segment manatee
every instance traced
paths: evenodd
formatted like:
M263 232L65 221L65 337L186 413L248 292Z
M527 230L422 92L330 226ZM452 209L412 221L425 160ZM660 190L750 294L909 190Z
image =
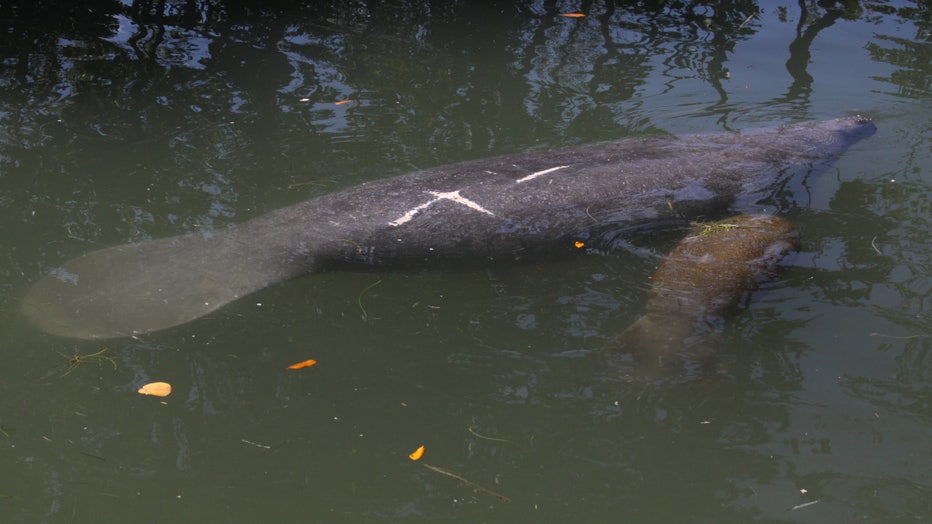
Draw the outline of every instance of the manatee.
M716 348L717 338L729 310L733 309L763 281L773 277L778 262L787 254L798 249L798 233L789 220L780 217L759 214L737 216L698 226L694 232L678 243L664 259L653 276L644 315L624 331L612 345L612 351L635 354L642 359L662 361L674 356L699 357L710 356Z
M317 272L358 267L428 268L513 262L574 252L579 242L603 252L619 245L617 239L633 228L690 220L729 208L741 209L767 196L791 177L807 175L839 156L855 142L874 133L875 125L865 118L854 116L825 121L812 121L765 129L618 140L556 150L540 150L431 168L357 185L271 212L232 227L122 245L89 253L60 265L35 283L21 303L25 316L39 328L56 335L92 339L137 335L183 324L274 283Z

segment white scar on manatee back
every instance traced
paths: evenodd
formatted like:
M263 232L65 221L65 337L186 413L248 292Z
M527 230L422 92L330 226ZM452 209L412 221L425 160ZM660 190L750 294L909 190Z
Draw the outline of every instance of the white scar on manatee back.
M432 195L436 198L419 205L409 210L402 216L388 223L389 225L397 227L410 221L422 211L428 208L432 205L442 200L448 200L465 206L476 211L492 216L496 216L479 204L460 195L460 190L448 192L437 192L429 191L428 194ZM516 180L515 182L519 184L539 177L568 167L568 165L563 165L541 170ZM486 171L486 173L493 174L490 172Z
M522 183L533 179L546 174L569 167L567 164L562 166L558 166L536 172L529 175L516 180L516 183Z
M461 196L458 189L457 191L438 193L440 192L427 192L436 198L413 208L397 219L388 223L392 226L399 226L408 222L414 218L420 212L434 204L442 200L448 200L485 214L492 216L495 214L487 210L477 203Z

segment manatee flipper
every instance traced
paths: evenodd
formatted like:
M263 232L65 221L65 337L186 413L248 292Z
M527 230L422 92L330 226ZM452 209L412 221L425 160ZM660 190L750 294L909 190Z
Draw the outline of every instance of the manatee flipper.
M692 234L683 240L666 256L653 277L645 314L625 330L612 344L610 351L635 354L647 360L665 359L677 355L701 357L713 351L726 314L762 281L773 276L777 263L788 253L798 248L798 233L787 219L767 215L741 215L701 226Z

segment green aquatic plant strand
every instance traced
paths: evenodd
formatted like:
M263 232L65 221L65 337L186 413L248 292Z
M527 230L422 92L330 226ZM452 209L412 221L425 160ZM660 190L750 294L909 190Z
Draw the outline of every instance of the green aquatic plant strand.
M103 362L109 362L115 371L117 367L115 360L109 356L105 356L104 353L108 351L108 347L97 352L91 354L70 356L60 353L59 354L64 358L69 359L69 365L65 372L60 377L66 376L72 372L79 365L85 362L96 361L99 365Z

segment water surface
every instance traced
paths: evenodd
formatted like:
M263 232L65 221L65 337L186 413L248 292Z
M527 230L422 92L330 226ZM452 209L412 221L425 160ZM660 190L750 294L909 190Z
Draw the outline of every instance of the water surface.
M584 18L559 17L578 5L528 2L490 7L468 4L268 8L243 4L155 9L92 2L89 9L44 5L0 8L0 305L0 519L4 522L439 522L669 521L674 522L911 522L932 520L930 368L930 49L928 15L918 4L875 2L825 8L735 2L719 9L673 3L659 10L590 3ZM804 178L755 210L791 218L802 235L803 250L726 325L719 360L709 369L649 376L605 365L600 349L641 314L652 269L682 233L668 230L630 239L632 250L502 268L455 271L323 273L272 287L198 321L135 339L80 341L44 335L21 318L18 303L32 282L65 260L104 246L234 225L270 210L357 183L460 160L631 136L740 129L859 113L872 117L880 130L820 175ZM423 460L511 499L508 503L407 459L421 443L428 449ZM161 402L134 392L154 379L172 382L175 392ZM283 368L308 357L319 365L293 373ZM72 359L104 350L103 358Z

